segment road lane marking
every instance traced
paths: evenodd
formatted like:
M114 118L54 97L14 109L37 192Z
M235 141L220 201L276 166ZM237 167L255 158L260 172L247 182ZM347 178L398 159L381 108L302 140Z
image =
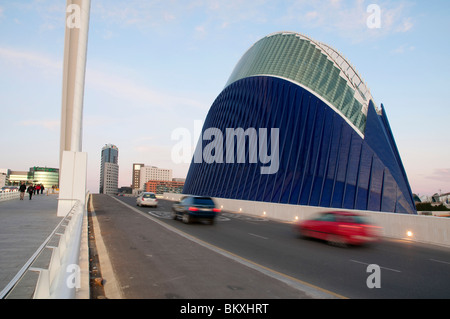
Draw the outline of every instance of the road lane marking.
M249 222L264 222L269 220L266 218L249 215L246 215L242 213L236 213L222 212L221 214L224 216L229 217L235 219L243 220Z
M256 237L261 238L266 240L269 239L269 238L262 236L251 233L247 233L250 235Z
M173 214L172 212L164 211L150 211L147 213L157 218L164 219L173 219ZM220 221L221 222L225 221L229 221L230 219L226 217L220 216L222 215L217 215L216 217L216 221Z
M395 269L384 267L382 267L380 266L381 269L383 269L395 272L401 273L401 271ZM371 264L355 260L349 260L352 262L366 265L370 265Z
M439 262L437 263L442 263L450 265L450 262L440 261L441 260L430 259L430 261Z
M246 266L287 284L292 287L305 293L313 298L320 299L347 299L349 298L301 280L279 272L242 257L224 249L204 241L194 236L180 230L164 222L159 219L148 214L110 195L108 195L112 198L137 213L151 220L165 228L200 245Z

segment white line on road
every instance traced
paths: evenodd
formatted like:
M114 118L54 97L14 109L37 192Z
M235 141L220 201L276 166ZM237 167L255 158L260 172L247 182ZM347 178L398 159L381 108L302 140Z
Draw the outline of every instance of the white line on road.
M401 271L394 269L385 267L381 267L380 265L380 268L391 271L401 273ZM366 265L370 265L371 264L355 260L351 260L349 261L353 262Z
M450 265L450 262L440 261L441 260L430 259L430 261L439 262L437 263L442 263Z
M247 233L250 235L256 237L261 238L266 240L269 239L269 238L258 235L251 233Z

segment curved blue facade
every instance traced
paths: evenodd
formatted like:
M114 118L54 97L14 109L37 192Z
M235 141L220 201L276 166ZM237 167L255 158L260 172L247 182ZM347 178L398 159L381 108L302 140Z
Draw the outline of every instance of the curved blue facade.
M203 135L212 127L225 134L227 128L254 128L256 132L277 128L279 157L277 170L272 174L261 174L261 168L270 164L263 160L256 161L251 151L256 141L259 151L262 143L260 139L245 138L245 159L238 158L235 140L233 152L223 147L223 160L193 160L188 173L183 193L233 199L334 208L339 208L413 214L417 214L412 194L384 109L378 114L372 102L369 103L364 136L359 133L326 102L307 89L289 80L272 76L253 76L238 80L227 86L214 102L206 118L198 147L205 151L217 137ZM267 151L275 149L270 136L267 140ZM219 149L208 149L213 157ZM216 145L224 145L230 141L224 141Z

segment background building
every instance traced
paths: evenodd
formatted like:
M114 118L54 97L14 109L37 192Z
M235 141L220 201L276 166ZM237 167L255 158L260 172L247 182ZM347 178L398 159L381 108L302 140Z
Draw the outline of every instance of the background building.
M139 189L144 190L145 188L145 183L149 181L172 181L172 170L170 169L163 169L153 166L141 166L140 171L140 176L139 183L140 181Z
M0 188L5 186L6 185L6 181L7 175L3 173L0 173Z
M170 193L182 193L183 188L184 184L184 181L174 181L176 180L168 181L151 180L145 183L145 191L148 192L153 192L157 194Z
M29 169L29 171L18 171L8 170L9 174L7 177L7 186L19 186L23 182L28 185L31 184L42 184L46 189L50 189L53 187L58 187L59 183L59 169L55 168L44 167L34 166Z
M140 177L141 167L143 167L146 165L142 163L135 163L133 164L132 175L132 189L139 189L141 184L140 183Z
M35 167L30 168L29 175L32 176L32 180L34 184L43 184L45 188L49 189L53 187L57 188L59 184L59 169L53 168L43 167L39 167L35 166Z
M8 185L9 179L9 174L10 170L8 169L0 169L0 187L4 187L4 186Z
M110 144L106 144L102 149L101 156L100 181L100 185L99 192L102 194L113 194L118 192L118 175L119 171L118 158L118 148L114 145Z
M9 182L8 183L9 186L20 186L21 183L24 182L28 185L29 184L33 184L33 177L31 176L30 175L28 171L15 171L11 170L9 175L8 178Z
M249 152L252 141L244 135L240 142L241 147L245 146L245 162L238 162L235 149L230 155L223 148L223 158L232 159L234 163L211 160L217 153L200 162L194 158L190 166L183 193L233 199L330 208L365 210L398 213L417 214L409 183L383 105L377 107L367 86L351 64L337 51L325 44L313 40L301 34L289 32L281 32L269 35L254 44L239 61L224 89L216 99L210 109L205 121L202 134L209 128L217 129L225 134L226 128L279 129L279 137L275 142L268 140L268 150L276 144L279 149L278 170L272 174L261 174L261 168L265 161L261 157L261 144L259 145L260 161L256 163L250 159ZM202 139L196 148L204 151L211 141ZM224 140L223 145L236 145L234 136L224 136L233 140Z

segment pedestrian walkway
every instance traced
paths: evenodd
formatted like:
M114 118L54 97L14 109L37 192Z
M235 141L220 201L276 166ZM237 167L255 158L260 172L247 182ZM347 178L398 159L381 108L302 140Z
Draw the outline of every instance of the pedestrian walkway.
M17 199L0 202L0 292L4 289L30 258L48 237L63 218L57 216L57 211L58 195L51 195L41 194L39 195L34 195L30 201L28 195L22 200ZM33 298L32 297L39 272L28 272L17 287L8 298L23 299ZM48 263L51 252L44 251L43 253L32 267L40 267L45 268Z

